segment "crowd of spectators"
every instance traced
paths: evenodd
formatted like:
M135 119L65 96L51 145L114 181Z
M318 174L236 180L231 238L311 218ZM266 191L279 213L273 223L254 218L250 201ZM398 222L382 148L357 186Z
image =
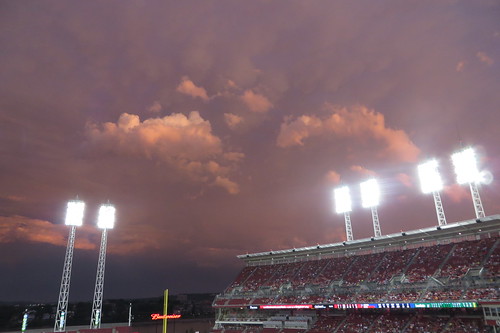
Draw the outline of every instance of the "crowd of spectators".
M408 325L405 331L407 333L421 333L440 332L444 328L446 324L449 321L449 317L427 316L416 316Z
M328 262L319 273L317 278L313 283L317 285L323 286L327 286L333 281L338 281L342 280L343 275L347 272L354 259L354 257L345 256L347 257L334 258L330 259L322 259Z
M340 324L345 318L344 316L319 316L318 318L312 327L308 332L309 333L318 333L333 332Z
M485 274L489 277L496 277L500 276L500 245L497 245L487 260L484 265L485 270L486 270Z
M450 320L443 331L443 332L456 333L480 333L485 331L485 328L481 320L479 320L476 318L454 318Z
M379 264L386 254L387 253L375 253L377 254L364 255L355 257L354 260L349 269L344 276L343 281L345 285L356 285L366 280Z
M470 268L479 267L496 240L496 239L490 238L480 240L464 242L456 244L455 248L441 270L438 276L450 278L451 280L462 278L467 273Z
M225 294L229 294L234 290L240 293L253 292L261 288L266 288L271 291L278 290L283 286L287 285L288 290L303 290L308 286L323 288L331 287L332 283L345 286L357 286L364 283L375 283L382 286L388 285L393 277L398 276L403 283L412 284L425 282L428 278L433 276L439 279L455 280L463 278L470 268L480 268L484 265L484 274L489 277L497 278L500 271L500 246L496 246L491 252L498 238L489 238L475 241L470 241L410 249L354 256L349 256L300 262L263 265L245 267L230 286L226 290Z
M336 332L339 333L351 333L366 332L371 325L372 321L378 316L374 315L351 314L346 317L346 320L342 323L341 327L338 328Z
M370 278L370 281L375 282L379 284L387 284L392 278L394 276L402 273L402 268L406 267L417 252L417 249L409 249L407 250L403 250L390 252L386 253L386 254Z
M448 244L444 245L438 245L430 247L425 247L421 248L416 256L412 261L405 274L407 282L412 283L418 282L422 282L434 274L440 265L451 251L453 244Z
M434 290L429 290L423 295L422 300L429 301L439 301L458 300L462 299L463 290L461 289L454 289L446 290L436 289L432 289Z
M410 318L410 315L406 314L397 315L391 314L383 314L376 318L372 326L370 327L369 332L373 332L396 333L400 333Z
M301 288L309 284L314 284L318 276L329 263L330 261L326 259L321 259L319 260L314 260L305 262L297 273L295 277L292 281L292 284L295 289Z
M473 288L467 289L466 293L464 298L472 300L496 300L500 299L500 291L498 288L490 287L488 288Z

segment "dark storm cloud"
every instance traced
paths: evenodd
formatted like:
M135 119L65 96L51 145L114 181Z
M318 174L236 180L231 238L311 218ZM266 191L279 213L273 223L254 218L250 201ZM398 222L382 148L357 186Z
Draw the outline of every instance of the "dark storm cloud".
M155 295L166 287L179 292L221 290L240 269L236 254L335 242L344 239L343 218L333 213L331 191L340 182L351 185L357 197L357 184L373 174L383 183L383 204L379 210L383 233L436 225L432 198L420 194L415 168L419 159L438 157L446 186L442 196L448 222L473 218L473 208L466 187L456 186L448 155L460 147L459 141L477 146L481 166L496 176L500 171L498 142L500 37L499 4L493 1L329 1L207 1L201 2L125 1L64 2L58 1L2 2L0 13L0 184L0 246L6 249L0 256L0 262L8 266L9 275L2 277L0 293L10 299L56 300L67 230L62 224L65 202L77 195L88 203L85 225L77 234L75 290L91 290L71 297L91 299L100 233L93 226L98 205L108 200L117 206L117 227L110 232L105 297L137 297ZM496 180L480 189L487 214L500 212L500 190ZM355 238L371 237L370 215L357 204L352 215ZM34 288L15 294L17 277L30 267L44 272Z

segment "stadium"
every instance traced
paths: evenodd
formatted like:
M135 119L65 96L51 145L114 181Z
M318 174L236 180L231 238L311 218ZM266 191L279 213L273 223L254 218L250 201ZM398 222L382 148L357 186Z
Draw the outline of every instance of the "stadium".
M500 269L500 214L434 227L344 242L292 249L241 255L237 257L246 264L231 284L214 299L213 306L216 310L214 333L287 333L406 332L497 332L500 321L499 273Z

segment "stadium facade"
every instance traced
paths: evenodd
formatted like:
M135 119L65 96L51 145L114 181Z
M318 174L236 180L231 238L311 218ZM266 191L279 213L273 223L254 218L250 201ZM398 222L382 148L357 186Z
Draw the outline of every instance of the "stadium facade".
M391 332L500 332L500 299L499 284L500 262L500 214L434 227L364 239L285 250L248 254L237 256L246 263L233 282L212 303L217 312L213 332L236 333L256 333Z

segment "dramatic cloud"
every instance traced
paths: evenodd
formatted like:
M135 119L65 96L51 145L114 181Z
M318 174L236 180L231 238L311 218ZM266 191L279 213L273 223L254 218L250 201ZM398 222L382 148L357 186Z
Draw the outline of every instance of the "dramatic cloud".
M273 105L265 96L255 93L251 90L246 90L242 96L241 97L242 100L251 111L259 113L263 113L269 111L273 106Z
M176 91L185 94L194 98L198 97L204 101L208 101L210 99L209 98L206 91L203 87L199 87L195 85L193 81L192 81L187 77L183 77L181 83L177 86Z
M227 190L227 192L231 194L236 194L240 192L238 184L228 179L228 178L217 176L215 181L214 184L223 188Z
M237 159L229 152L224 151L221 140L212 133L212 129L209 121L203 119L198 112L194 111L187 116L177 113L161 118L152 118L141 121L138 115L125 113L121 115L117 123L105 123L101 125L91 124L87 125L87 135L93 148L103 151L109 151L119 155L135 156L163 162L189 177L193 180L207 182L211 177L215 184L226 188L231 195L237 193L234 185L228 186L229 179L224 182L215 180L217 176L227 176L231 167ZM229 166L223 166L218 163L231 162ZM237 152L235 156L242 157Z
M242 123L244 121L243 117L230 113L224 113L224 119L228 127L233 130L238 127L238 125Z
M340 174L333 170L329 170L325 177L328 182L334 185L336 185L340 183L341 178Z
M494 61L493 59L484 52L477 52L476 55L479 60L485 64L489 66L493 65Z
M222 291L244 264L233 255L340 241L345 234L343 216L333 213L331 190L341 182L353 187L353 196L359 195L358 185L371 170L376 171L384 201L381 212L384 233L428 227L436 223L431 197L420 194L415 162L422 155L446 160L458 145L457 129L465 145L482 146L482 166L498 178L500 168L498 134L500 102L498 69L500 26L498 1L261 1L74 1L71 5L58 1L2 1L1 10L0 149L2 153L0 179L0 262L10 263L2 272L7 283L0 284L1 301L40 300L54 302L60 277L61 261L52 260L54 253L63 254L69 229L52 222L61 220L62 203L78 194L90 206L89 223L77 230L78 267L95 266L101 233L92 226L97 204L109 200L117 206L117 226L109 233L107 279L115 289L106 291L105 297L125 298L154 296L167 284L173 293ZM468 186L452 186L441 193L449 223L473 217L471 204L464 204ZM500 192L497 181L480 188L485 211L493 215L500 210ZM355 238L369 237L372 232L366 221L367 212L356 206L353 213ZM442 174L446 184L453 183L452 165L443 163ZM87 298L83 284L74 280L72 295ZM29 269L42 267L46 277L32 276ZM87 269L89 285L95 281L94 271ZM39 283L34 293L22 287Z
M148 109L149 112L156 114L160 113L162 109L162 105L157 101L155 101Z
M363 176L376 176L376 172L370 170L358 165L354 165L350 167L350 170L355 172Z
M9 217L0 217L0 243L36 243L49 244L60 247L66 247L68 239L69 227L61 224L57 225L47 221L38 220L20 216L13 216ZM163 237L145 227L141 230L132 232L121 226L108 235L112 240L109 245L107 251L111 254L126 255L136 253L142 253L160 248L163 241ZM99 249L99 245L101 234L101 230L88 225L84 225L77 228L75 236L75 249L88 250L94 250Z
M445 186L443 190L443 191L446 195L449 198L455 203L459 203L464 201L465 200L471 200L470 195L470 191L469 193L468 187L459 185L460 184L451 184L453 185Z
M411 188L415 187L414 186L412 179L408 174L404 173L399 173L396 175L396 179L406 187Z
M331 111L331 115L325 118L321 118L314 116L303 115L295 119L287 118L281 126L280 132L277 141L277 145L284 148L297 145L303 146L305 139L314 136L321 136L354 140L364 144L373 140L383 144L383 148L379 153L381 157L390 157L396 160L408 162L415 162L420 152L420 151L411 141L406 133L402 130L396 130L386 126L384 115L366 107L358 105L350 108L342 107L326 106Z
M12 216L10 217L0 217L0 243L26 242L43 243L59 246L66 246L68 233L69 228L63 225L55 225L49 222L20 216ZM83 237L79 231L79 236L75 241L75 248L88 250L96 248L96 245L89 240L89 236L93 232L85 231Z

